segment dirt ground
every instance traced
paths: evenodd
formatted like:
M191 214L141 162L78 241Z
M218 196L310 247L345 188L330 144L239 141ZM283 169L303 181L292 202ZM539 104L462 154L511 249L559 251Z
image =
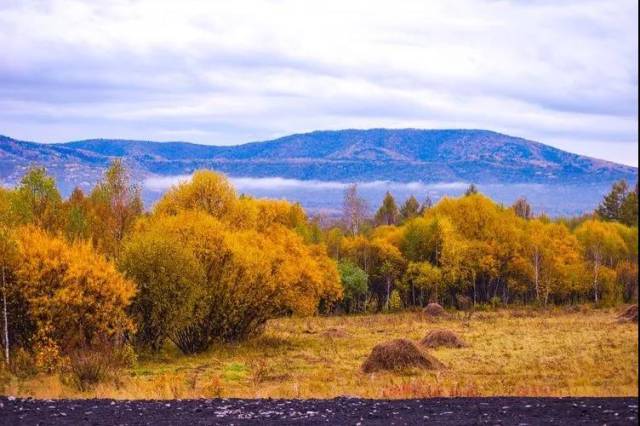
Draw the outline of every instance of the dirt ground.
M351 398L340 398L325 400L227 399L176 400L39 400L1 397L0 402L0 425L29 424L151 425L258 424L404 425L425 424L461 425L470 424L535 425L550 424L615 425L638 424L638 402L636 398L441 398L406 400L370 400Z

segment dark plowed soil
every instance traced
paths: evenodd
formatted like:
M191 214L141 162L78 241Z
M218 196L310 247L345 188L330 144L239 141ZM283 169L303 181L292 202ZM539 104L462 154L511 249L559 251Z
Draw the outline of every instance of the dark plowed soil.
M192 425L227 424L241 425L248 424L300 424L401 425L434 424L469 425L482 424L525 425L558 424L562 425L585 424L612 425L637 424L638 414L638 402L636 398L443 398L413 400L367 400L352 398L340 398L329 400L247 400L237 399L142 401L84 400L40 400L0 397L0 424L6 425L23 424L49 424L136 425L140 424L159 425L177 424Z

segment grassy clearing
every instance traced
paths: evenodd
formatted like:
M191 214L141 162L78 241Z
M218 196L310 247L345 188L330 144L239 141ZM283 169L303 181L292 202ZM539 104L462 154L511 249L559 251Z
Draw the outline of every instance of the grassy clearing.
M239 344L222 345L206 353L195 356L182 356L172 347L153 357L141 357L135 368L123 372L115 382L100 384L91 391L81 393L63 385L57 376L42 376L21 380L12 377L5 382L4 394L50 398L67 397L149 398L226 397L325 398L343 395L376 398L403 398L441 396L490 396L494 395L567 396L638 396L638 325L616 323L614 310L591 310L571 313L560 310L547 312L506 311L478 313L467 324L460 317L431 321L416 313L319 318L290 318L271 321L261 337ZM374 344L394 338L420 339L433 328L449 328L471 345L460 349L444 348L429 350L448 367L436 372L409 370L398 373L362 374L359 368Z

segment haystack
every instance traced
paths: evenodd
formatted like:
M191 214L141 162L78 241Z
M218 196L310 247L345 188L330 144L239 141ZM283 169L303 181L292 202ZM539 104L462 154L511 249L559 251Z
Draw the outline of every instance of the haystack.
M363 372L370 373L382 370L400 370L406 368L439 369L445 367L442 363L434 357L423 350L410 340L404 339L397 339L376 345L367 359L361 367Z
M446 313L445 312L442 306L437 303L430 303L424 308L423 312L428 316L433 317L438 317L442 316Z
M453 331L445 329L437 329L430 332L420 341L420 345L427 348L436 348L440 347L459 348L466 347L469 345L456 335Z
M622 322L626 321L631 322L638 322L638 305L634 304L625 309L625 310L617 316L618 320Z

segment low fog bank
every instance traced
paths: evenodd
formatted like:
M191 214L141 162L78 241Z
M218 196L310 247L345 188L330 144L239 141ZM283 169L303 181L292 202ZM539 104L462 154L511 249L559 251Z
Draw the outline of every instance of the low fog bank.
M477 184L481 192L498 202L510 205L519 197L526 197L536 213L545 213L552 216L581 214L593 210L601 200L603 195L610 189L610 185L559 185L519 184ZM273 198L299 202L311 214L322 213L331 216L340 215L344 190L351 182L288 179L277 177L262 178L242 177L228 177L238 192L260 198ZM375 212L387 191L393 193L398 205L413 194L421 203L429 196L434 203L444 196L460 196L470 184L466 182L445 182L433 183L413 182L371 181L369 182L356 182L360 195L368 202L370 213ZM153 203L171 186L190 179L190 175L150 177L143 181L143 191L145 200L149 205Z

